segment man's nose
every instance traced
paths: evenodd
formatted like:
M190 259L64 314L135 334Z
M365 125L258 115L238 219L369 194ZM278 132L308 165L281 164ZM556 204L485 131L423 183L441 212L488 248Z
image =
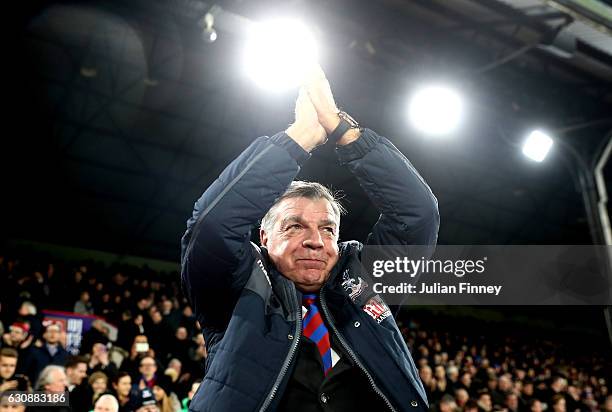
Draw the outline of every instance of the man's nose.
M319 230L308 230L306 234L306 236L303 242L303 246L307 248L314 248L312 249L320 248L324 247L324 243L320 233Z

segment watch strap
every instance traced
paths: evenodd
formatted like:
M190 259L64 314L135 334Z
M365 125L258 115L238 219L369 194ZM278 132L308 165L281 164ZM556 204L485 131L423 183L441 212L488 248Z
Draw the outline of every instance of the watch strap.
M341 117L340 119L340 123L338 125L328 137L328 139L334 143L336 143L348 130L352 128L352 126L348 121Z

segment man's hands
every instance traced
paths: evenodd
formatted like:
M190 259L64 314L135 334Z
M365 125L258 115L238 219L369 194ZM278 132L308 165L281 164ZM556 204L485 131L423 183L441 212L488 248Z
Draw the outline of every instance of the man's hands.
M296 103L295 112L295 122L285 131L289 136L309 152L318 146L326 143L328 135L332 133L340 122L338 111L329 83L321 67L317 64L312 66L304 86L300 90ZM359 138L360 132L355 129L350 129L336 144L345 145Z
M305 89L301 88L296 102L295 111L295 122L285 132L305 150L309 152L318 146L324 144L327 140L326 132L319 122L316 110L308 96Z
M338 125L340 121L338 114L338 109L334 100L330 85L321 67L317 64L311 67L305 85L309 97L316 111L319 122L327 134L331 134Z

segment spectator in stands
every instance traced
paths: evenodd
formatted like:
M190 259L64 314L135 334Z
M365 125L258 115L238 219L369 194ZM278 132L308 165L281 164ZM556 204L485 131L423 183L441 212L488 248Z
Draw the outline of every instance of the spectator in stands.
M100 343L106 345L109 343L108 334L108 330L104 322L99 319L97 319L92 322L92 327L83 335L80 348L81 353L90 353L95 343Z
M612 395L608 395L606 398L602 408L602 412L612 412Z
M3 334L3 346L7 346L20 350L29 346L33 340L33 336L29 335L30 327L29 323L25 322L14 322L9 328L9 332Z
M29 390L29 382L25 376L15 374L18 361L18 352L13 348L8 347L0 349L0 393L9 390Z
M189 359L189 350L193 343L189 338L189 334L186 327L181 326L176 330L174 338L170 347L170 356L178 359L185 364Z
M151 299L149 298L148 294L139 297L136 303L136 307L134 309L135 316L139 314L143 316L143 319L146 319L148 310L151 307L152 303Z
M79 300L76 301L74 305L73 312L84 315L93 315L94 311L93 306L91 302L89 293L86 289L80 293Z
M434 382L432 391L428 395L431 403L434 403L441 399L443 395L452 393L452 389L448 387L448 382L446 378L446 372L444 366L436 364L433 374L434 375L432 381ZM436 361L440 361L441 357L439 354L434 354L434 364Z
M457 385L459 377L459 371L457 367L453 365L452 365L447 368L446 372L448 383L449 386L454 388Z
M119 324L119 330L116 345L128 351L135 337L144 334L143 320L142 315L132 316L132 312L129 310L124 310L121 315L121 320Z
M40 391L44 391L50 393L56 393L66 391L67 387L67 379L64 367L56 365L47 365L40 373L34 389Z
M148 337L145 335L137 335L132 343L129 356L125 359L123 361L121 365L122 370L129 372L134 380L138 380L140 373L140 365L141 361L145 356L149 356L155 359L155 351L150 347Z
M102 295L97 307L96 308L96 313L104 318L108 320L115 320L115 309L119 306L117 306L112 302L110 293L104 292Z
M467 390L462 388L460 388L455 390L455 400L458 408L463 409L468 401L469 401L469 394Z
M10 397L8 392L0 392L0 412L25 412L26 408L22 402L17 402L14 397Z
M97 399L103 394L107 392L108 386L108 378L106 374L102 372L98 371L91 374L88 379L89 386L91 387L93 393L92 398L92 404L94 404Z
M567 396L565 396L566 404L566 409L571 412L580 411L582 406L581 397L581 392L579 388L575 385L572 384L567 386Z
M480 410L476 401L472 399L470 399L466 404L464 408L463 407L463 412L477 412Z
M493 406L491 398L491 395L486 391L481 391L478 396L477 401L478 408L479 412L489 412L493 410Z
M76 388L70 395L71 405L74 411L90 411L93 407L96 401L102 394L106 393L108 386L108 377L102 372L97 371L90 375L86 383Z
M140 391L136 412L160 412L158 405L157 407L157 402L151 389L145 388Z
M130 375L127 372L121 371L112 379L112 387L116 398L118 399L120 412L132 412L136 407L137 396L138 392L132 390L132 380Z
M161 412L171 412L180 411L180 403L177 397L172 391L172 387L171 382L168 376L164 375L159 377L156 381L153 387L153 392L159 408Z
M173 330L175 330L178 328L181 317L181 313L178 309L177 311L178 303L167 298L161 301L161 312L163 317Z
M112 395L108 394L104 394L96 401L95 406L93 412L119 412L119 405L117 399Z
M38 315L38 311L36 305L30 301L23 301L19 307L18 312L18 316L21 322L27 323L29 326L29 334L33 335L37 339L42 334L43 328L42 323Z
M173 335L174 331L163 317L157 306L153 305L149 310L149 314L151 323L147 331L147 333L150 338L150 343L156 350L156 354L159 359L167 359L169 353L173 350L172 341L168 337Z
M535 399L530 400L528 404L529 410L531 412L541 412L544 410L543 407L542 402L537 399L533 398Z
M154 357L150 356L145 356L140 359L139 370L139 377L134 384L137 388L141 390L145 388L153 389L156 382L157 363Z
M566 400L563 394L559 393L555 394L551 399L552 412L566 412Z
M62 347L61 338L62 329L59 323L50 323L46 328L43 336L44 342L42 346L34 348L30 353L31 358L26 360L26 373L32 382L34 381L41 371L48 365L64 365L68 359L69 353Z
M524 381L521 390L520 400L525 404L528 404L534 397L534 386L532 381Z
M117 366L110 359L107 345L100 343L95 343L92 348L88 365L88 375L98 371L104 372L106 376L110 377L112 378L117 372Z
M504 404L508 412L518 412L519 410L519 403L518 396L514 393L508 393L506 396L505 402Z
M465 389L469 391L472 383L472 377L471 373L467 372L464 373L460 375L459 381L456 386L457 388L461 388Z
M191 402L201 383L201 380L198 379L192 383L191 388L188 393L186 398L185 398L181 401L181 405L182 407L181 412L188 412L188 409Z
M419 374L427 395L428 399L432 400L432 395L436 388L436 381L433 377L432 370L428 365L422 365L419 370Z
M451 395L445 394L441 399L438 404L438 412L456 412L457 410L457 406L454 399Z
M546 399L551 405L554 396L565 392L567 388L567 381L564 377L560 376L554 376L551 381L549 388L546 392Z
M497 390L492 390L490 394L493 405L497 405L500 406L505 404L507 394L511 392L513 387L513 383L510 376L507 374L502 374L498 379Z
M189 362L183 365L183 372L188 373L193 378L203 377L203 371L202 366L207 356L206 343L203 335L204 334L200 333L195 336L194 341L194 346L191 347L189 351Z
M68 386L68 390L71 392L78 386L82 385L84 378L88 377L87 376L87 361L85 357L74 356L69 358L65 365L65 369L67 377Z
M180 324L190 331L198 329L196 318L190 305L186 304L183 308L182 315L180 322Z
M178 377L182 376L181 375L182 369L182 363L179 359L175 358L172 358L168 363L167 368L175 371Z

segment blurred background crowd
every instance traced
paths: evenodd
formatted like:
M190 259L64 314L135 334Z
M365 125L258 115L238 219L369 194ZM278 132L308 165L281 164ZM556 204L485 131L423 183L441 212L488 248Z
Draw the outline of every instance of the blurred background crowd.
M0 255L1 307L0 391L16 390L69 391L70 406L62 409L76 411L185 411L203 376L206 348L204 339L191 308L181 292L178 273L161 273L148 268L112 265L91 262L71 264L40 256L23 259ZM464 319L460 321L425 312L405 310L398 315L398 323L412 352L429 399L431 411L448 412L599 412L612 412L612 396L608 393L612 366L609 350L594 351L585 338L583 346L544 339L536 333L485 325L476 320ZM43 310L70 312L95 317L89 330L82 335L79 349L74 353L67 351L65 324L46 320ZM24 406L17 405L11 410L25 410ZM112 334L109 325L114 325L116 333ZM7 402L3 396L0 411Z

